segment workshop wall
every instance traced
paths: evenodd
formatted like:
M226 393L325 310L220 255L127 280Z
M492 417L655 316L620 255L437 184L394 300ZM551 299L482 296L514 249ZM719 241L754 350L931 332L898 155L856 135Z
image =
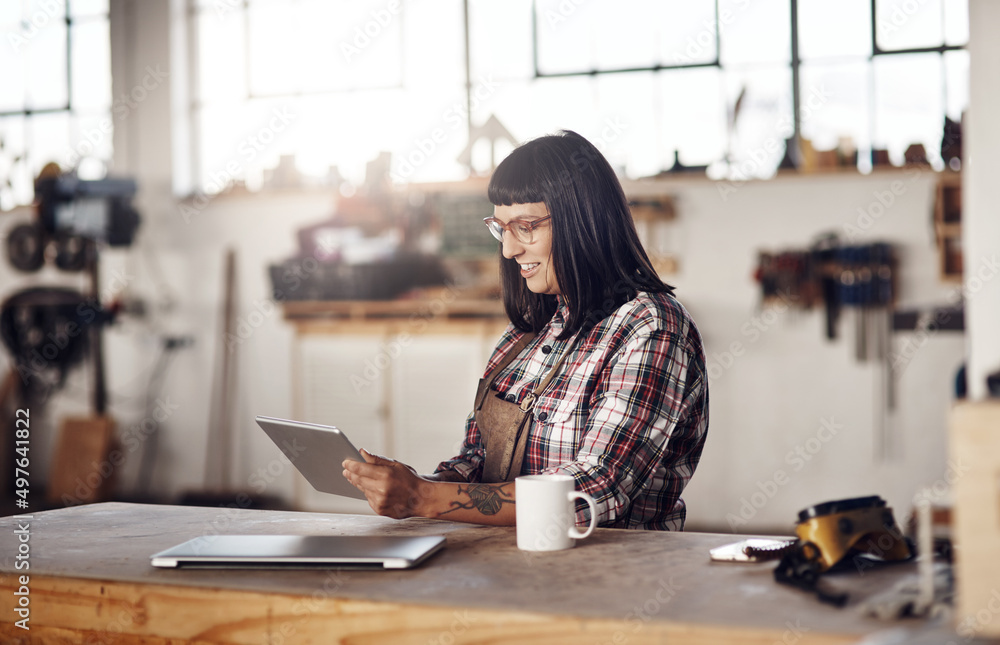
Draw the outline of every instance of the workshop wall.
M749 531L787 528L799 508L830 498L879 493L902 511L917 487L946 475L945 421L953 376L964 355L962 334L945 332L917 337L913 333L896 335L897 348L912 340L916 349L898 378L896 411L880 421L879 366L855 363L851 319L845 314L837 342L824 339L822 312L758 311L758 287L751 277L757 250L807 246L817 234L857 224L858 208L867 208L893 180L909 181L893 205L864 232L863 241L884 240L896 244L900 254L900 306L925 306L947 302L952 288L938 282L935 249L929 223L935 174L900 171L867 176L848 175L796 176L743 184L722 199L719 183L701 179L673 179L650 189L676 195L678 212L675 231L680 272L668 278L702 329L712 372L710 434L702 461L687 494L691 526ZM329 216L333 205L328 193L308 192L218 196L185 223L178 204L160 210L164 216L147 224L140 246L154 253L170 289L183 296L158 325L193 336L196 344L176 357L163 392L175 406L162 424L154 483L156 491L173 496L202 485L214 359L226 347L219 323L224 248L238 249L239 320L256 321L251 334L236 345L239 393L236 443L232 457L236 483L248 485L253 474L274 459L273 447L252 422L256 414L292 416L292 330L270 298L265 266L293 252L296 229ZM120 383L138 379L154 356L137 346L137 337L119 329L108 334L109 373ZM875 432L887 432L892 453L882 462L875 460ZM285 471L267 488L268 494L291 495L291 473ZM136 290L157 285L148 268L134 269ZM121 410L119 425L134 428L143 420ZM733 343L740 343L740 355L733 355Z

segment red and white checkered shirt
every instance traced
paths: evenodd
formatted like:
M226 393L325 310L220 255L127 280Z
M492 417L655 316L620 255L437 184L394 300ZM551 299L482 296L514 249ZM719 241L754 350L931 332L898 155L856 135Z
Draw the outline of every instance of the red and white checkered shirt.
M597 503L599 527L682 531L687 510L680 496L700 460L708 426L708 383L702 339L690 315L670 294L642 292L599 323L574 345L563 367L535 403L521 474L558 473L573 475L577 489L593 496ZM518 403L536 387L574 339L559 340L569 310L562 301L552 319L510 365L497 376L495 389L508 400ZM484 446L474 417L470 414L460 455L439 465L436 471L455 470L472 482L482 481ZM488 375L524 333L510 325L499 341L485 370ZM577 502L577 523L586 525L591 518L588 505Z

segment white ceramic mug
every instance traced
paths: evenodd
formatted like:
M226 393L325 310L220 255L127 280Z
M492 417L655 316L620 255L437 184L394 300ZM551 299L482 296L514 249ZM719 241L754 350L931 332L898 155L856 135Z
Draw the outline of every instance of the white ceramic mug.
M548 474L517 477L515 481L516 507L516 524L517 544L520 549L530 551L553 551L566 549L575 545L574 540L585 538L591 534L596 525L597 510L595 500L588 494L575 491L575 479L569 475ZM591 513L591 521L586 531L580 531L575 525L575 499L582 499L588 503Z

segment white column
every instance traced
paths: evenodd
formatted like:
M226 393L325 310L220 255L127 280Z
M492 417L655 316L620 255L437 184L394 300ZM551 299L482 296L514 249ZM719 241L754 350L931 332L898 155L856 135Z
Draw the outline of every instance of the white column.
M985 376L1000 369L1000 200L997 196L997 179L1000 175L1000 80L1000 40L996 36L1000 23L1000 3L995 0L970 0L970 102L963 134L963 235L965 312L968 354L967 373L970 399L977 400L987 397Z
M190 167L186 134L189 99L186 64L187 36L184 0L110 0L110 26L114 108L114 173L136 177L141 191L137 201L144 214L152 216L173 194L177 180L181 182L181 189L187 188L187 173L178 171Z

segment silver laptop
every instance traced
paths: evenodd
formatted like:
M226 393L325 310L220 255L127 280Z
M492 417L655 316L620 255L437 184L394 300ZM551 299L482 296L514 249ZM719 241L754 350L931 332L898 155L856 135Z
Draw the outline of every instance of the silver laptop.
M443 536L314 536L272 535L218 535L199 537L151 556L152 566L168 568L320 568L381 569L404 569L416 566L444 547L446 541Z

